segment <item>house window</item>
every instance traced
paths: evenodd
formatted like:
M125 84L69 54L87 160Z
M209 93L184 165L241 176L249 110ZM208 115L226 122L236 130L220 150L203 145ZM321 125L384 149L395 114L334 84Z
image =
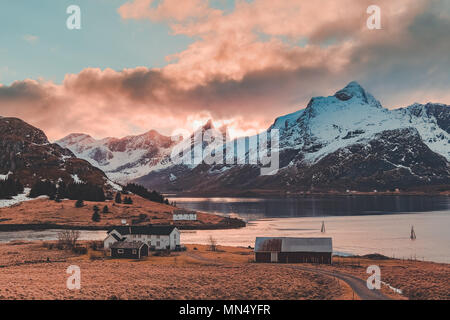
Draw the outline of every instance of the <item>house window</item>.
M132 252L132 254L137 254L137 250L135 249L133 249Z
M160 247L160 241L157 241L156 244L157 247Z
M160 235L155 236L158 238L156 239L160 239Z
M122 249L118 249L117 253L118 251L118 254L123 254L124 252L124 250Z

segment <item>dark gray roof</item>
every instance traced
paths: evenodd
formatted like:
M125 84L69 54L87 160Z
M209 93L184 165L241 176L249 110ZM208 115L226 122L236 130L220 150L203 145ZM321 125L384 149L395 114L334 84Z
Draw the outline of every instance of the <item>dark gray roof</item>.
M147 226L120 226L109 228L108 235L111 231L116 230L122 235L136 234L151 235L170 235L171 232L176 228L175 226L155 225L151 225Z
M118 236L114 233L112 233L112 237L113 236L115 240L120 241L124 240Z
M113 243L110 247L110 248L119 249L138 249L144 245L145 245L143 242L139 241L134 241L130 242L126 241L120 241Z
M328 252L332 253L332 238L301 238L279 237L257 237L255 243L255 252Z

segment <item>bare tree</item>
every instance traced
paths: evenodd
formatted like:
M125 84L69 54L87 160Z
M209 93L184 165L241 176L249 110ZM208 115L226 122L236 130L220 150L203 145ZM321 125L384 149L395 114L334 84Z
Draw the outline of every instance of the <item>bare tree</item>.
M217 249L217 241L213 238L212 234L209 239L210 249L212 251L216 251Z
M70 249L74 248L80 236L80 232L77 230L63 230L59 232L58 233L58 244L63 247L66 247Z

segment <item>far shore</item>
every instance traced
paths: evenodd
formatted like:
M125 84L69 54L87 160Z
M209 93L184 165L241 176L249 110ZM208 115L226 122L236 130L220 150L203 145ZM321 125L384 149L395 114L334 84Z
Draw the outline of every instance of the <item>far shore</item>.
M163 193L169 198L186 197L198 198L213 197L226 197L249 198L299 198L313 196L450 196L450 190L440 191L418 191L420 190L412 191L379 191L375 192L363 191L316 191L294 192L289 192L273 190L250 190L246 191L232 190L220 190L222 191L180 192L173 192L167 191Z
M10 207L0 208L0 232L13 231L59 229L92 230L109 230L112 226L122 225L125 221L126 225L173 225L182 230L204 230L233 229L245 227L246 223L242 219L226 217L209 213L197 212L197 221L173 221L173 213L181 209L174 206L153 202L134 195L128 195L133 199L133 204L118 204L113 201L97 202L91 202L85 201L83 207L77 208L74 200L65 200L58 202L47 199L38 199L21 202ZM99 209L100 221L94 222L92 218L95 206Z

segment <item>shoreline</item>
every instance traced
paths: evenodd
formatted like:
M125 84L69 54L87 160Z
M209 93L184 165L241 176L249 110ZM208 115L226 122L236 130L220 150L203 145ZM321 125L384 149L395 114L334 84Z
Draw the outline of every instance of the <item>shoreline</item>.
M446 197L450 196L450 191L438 192L413 191L407 192L403 191L399 192L362 192L358 191L342 192L291 192L293 193L285 192L269 191L265 192L261 191L234 192L230 191L224 191L222 192L183 192L177 193L165 192L163 193L166 197L175 199L178 198L228 198L226 197L235 198L269 198L303 198L313 196L325 197L330 196L350 197L355 196L433 196L439 196Z
M46 224L0 224L0 232L28 231L34 231L57 230L69 230L92 231L108 231L112 226L84 226L72 225L50 224L44 223ZM237 229L244 228L246 224L243 220L238 220L241 222L236 222L233 224L226 224L208 225L200 226L178 225L173 225L180 230L190 230L194 231L201 230L222 230Z
M333 260L356 260L367 259L375 261L377 260L419 263L430 263L446 265L450 265L450 262L428 260L424 259L419 259L391 257L375 252L360 254L348 252L337 252L332 253ZM30 229L4 230L0 226L0 232L29 231L45 231L68 230L91 231L107 231L103 229L83 229L77 228L69 229L62 226L63 228ZM10 241L2 242L0 240L0 245L11 244L17 242L21 242L35 244L58 241L56 240L32 239L15 239ZM224 247L237 249L254 250L253 246L237 245L228 244L223 246L219 245L219 246ZM186 243L185 245L190 247L207 246L205 243ZM82 243L86 243L94 241L103 241L101 240L78 240ZM189 229L183 229L189 231Z

